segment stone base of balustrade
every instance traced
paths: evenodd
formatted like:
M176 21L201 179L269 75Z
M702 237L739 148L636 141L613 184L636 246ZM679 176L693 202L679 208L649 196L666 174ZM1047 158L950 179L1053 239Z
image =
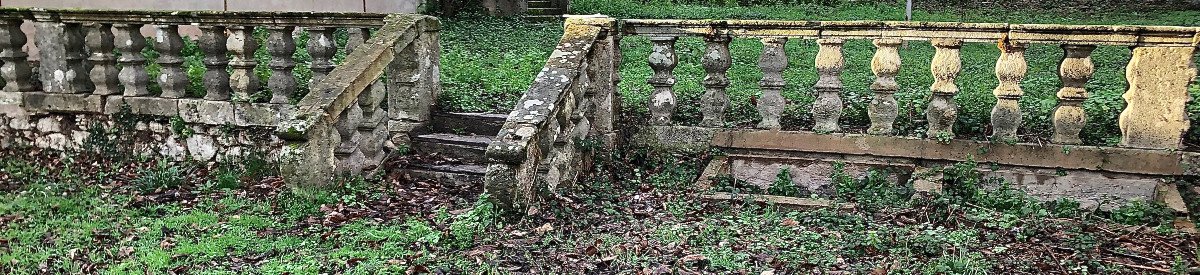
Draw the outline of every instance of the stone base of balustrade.
M767 189L776 181L782 170L787 170L792 182L802 189L799 197L830 197L836 191L831 176L839 165L846 175L862 179L871 171L891 182L913 185L918 194L937 193L948 187L940 185L938 169L973 160L983 176L999 180L984 188L997 188L1002 181L1037 198L1047 200L1066 198L1078 201L1087 208L1113 209L1137 200L1163 202L1176 211L1187 212L1179 195L1170 183L1170 178L1178 176L1194 176L1200 174L1200 153L1166 150L1151 150L1111 147L1073 146L1042 144L1011 144L961 140L946 142L913 138L844 134L821 134L806 132L718 129L676 126L654 126L641 129L638 143L670 150L681 146L690 150L715 148L724 152L725 157L715 158L697 184L698 188L707 188L713 184L708 177L715 175L728 175L735 179Z
M0 92L0 149L38 148L65 151L84 151L99 145L93 134L105 132L109 141L119 135L132 143L116 149L123 153L147 156L159 156L175 160L191 160L205 162L235 160L253 153L272 159L276 158L284 144L274 133L276 123L290 111L291 106L279 104L239 103L198 99L171 99L155 97L133 97L31 92L19 93ZM119 121L113 116L124 111L130 114L131 119Z

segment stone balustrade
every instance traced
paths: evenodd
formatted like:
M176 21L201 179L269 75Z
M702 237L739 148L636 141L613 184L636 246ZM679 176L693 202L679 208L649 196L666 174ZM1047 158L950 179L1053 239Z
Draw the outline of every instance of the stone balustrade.
M291 169L289 181L320 186L336 172L357 172L380 161L387 154L385 145L407 142L407 132L427 121L438 90L439 23L435 18L418 15L392 15L361 13L180 11L176 12L86 10L0 9L0 70L4 84L0 99L4 127L0 127L5 145L23 140L43 148L66 149L82 146L88 122L101 122L122 110L149 118L159 129L167 121L192 130L185 136L160 137L147 151L206 161L236 155L252 147L274 152L275 157L298 157L289 164L315 165L311 168ZM180 26L197 26L200 32L196 39L203 56L203 68L185 67L184 42L188 37L180 34ZM216 141L217 129L230 127L268 133L236 144ZM33 24L37 31L33 40L40 52L33 62L23 48L30 39L21 29L22 24ZM294 58L298 50L295 36L307 31L309 61L302 65ZM308 91L301 91L295 72L296 66L306 66L313 71ZM203 69L201 92L191 88L188 71ZM144 25L154 25L155 34L148 43L141 31ZM43 133L41 124L77 124L70 127L44 127L58 131ZM334 35L343 29L350 38L341 46ZM261 64L254 54L264 47L269 59ZM334 64L340 49L347 54L343 65ZM192 142L193 135L203 136L209 142ZM144 52L158 53L151 64ZM256 70L268 71L265 84ZM304 162L320 155L323 163Z
M497 141L489 145L486 154L490 161L485 177L485 189L505 207L527 207L536 203L537 195L544 190L554 190L559 186L573 183L587 167L584 161L590 153L581 142L592 141L610 146L616 141L613 117L618 103L616 85L619 80L617 69L620 59L615 20L605 17L573 17L567 19L563 36L543 69L509 115L497 137Z
M726 73L730 67L729 41L734 38L761 39L763 46L758 68L763 72L757 106L761 119L758 129L780 130L779 118L787 104L779 92L788 84L781 73L788 66L788 58L783 49L790 39L815 39L819 47L814 63L819 79L812 88L816 96L811 112L815 125L812 130L819 133L843 132L838 123L843 111L841 72L845 64L841 47L847 39L871 39L877 49L870 66L877 79L869 86L875 95L868 105L870 126L866 133L872 135L892 135L898 109L894 94L901 85L918 85L914 83L897 83L896 78L901 66L899 47L904 40L929 40L935 52L929 69L933 77L926 114L927 126L926 139L953 138L958 109L953 98L960 90L954 81L962 68L960 49L963 43L995 43L1000 53L994 70L999 83L993 92L997 100L990 119L994 140L1016 141L1022 115L1018 103L1023 93L1020 84L1028 70L1024 52L1033 43L1061 45L1065 55L1058 69L1064 86L1058 93L1059 103L1053 114L1053 143L1075 145L1081 143L1079 134L1087 120L1081 104L1089 97L1085 85L1095 71L1089 55L1097 45L1131 46L1133 54L1125 72L1130 86L1124 97L1128 105L1120 116L1121 146L1150 149L1181 149L1183 135L1190 126L1184 105L1189 99L1187 89L1196 74L1193 57L1200 42L1200 27L1031 25L986 23L845 21L675 20L622 20L624 34L647 36L653 45L649 64L654 73L647 82L654 88L650 101L650 124L669 125L677 104L674 93L676 58L675 40L687 36L702 36L707 44L702 62L707 74L703 82L706 92L700 101L704 127L723 127L729 100L724 90L730 85Z

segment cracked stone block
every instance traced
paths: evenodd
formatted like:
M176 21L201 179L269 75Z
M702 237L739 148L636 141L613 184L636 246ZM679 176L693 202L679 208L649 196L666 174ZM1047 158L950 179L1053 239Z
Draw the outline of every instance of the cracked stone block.
M171 117L179 115L178 108L178 101L173 99L150 97L120 97L121 102L128 104L132 113L137 114ZM106 106L111 105L114 103L111 99L119 97L111 97ZM118 110L121 103L116 103Z
M206 135L194 135L186 139L186 143L189 151L193 159L206 162L213 159L217 155L217 150L213 138Z
M198 99L182 99L178 101L179 110L179 114L182 120L189 123L197 123L215 125L236 124L235 107L232 102L218 101L213 101Z
M23 104L27 110L35 112L59 112L82 113L99 113L103 111L101 96L96 95L78 94L55 94L35 92L24 93Z

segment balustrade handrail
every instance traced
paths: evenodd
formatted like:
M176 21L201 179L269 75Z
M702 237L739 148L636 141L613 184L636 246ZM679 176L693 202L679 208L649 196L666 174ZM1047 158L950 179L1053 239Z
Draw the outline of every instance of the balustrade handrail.
M960 39L966 42L986 42L1006 38L1011 41L1033 43L1070 43L1077 42L1103 45L1158 46L1200 46L1200 27L1117 25L1076 25L985 23L899 21L788 21L766 20L684 20L628 19L621 22L625 34L652 36L694 36L731 35L737 37L760 38L783 37L815 39L822 38L866 39L871 38L893 38L907 40Z
M605 17L573 17L566 21L563 36L541 71L536 77L528 90L517 103L499 132L496 141L489 145L485 155L491 160L485 178L485 189L505 207L531 206L541 183L551 190L561 184L573 183L582 168L582 154L575 141L593 137L604 139L612 134L612 117L614 108L617 59L612 56L618 53L616 35L615 20Z
M118 10L78 9L9 8L0 8L0 19L21 19L39 21L57 21L65 23L97 23L175 25L195 24L210 25L264 25L338 27L377 27L383 25L386 14L343 12L270 12L248 11L140 11Z

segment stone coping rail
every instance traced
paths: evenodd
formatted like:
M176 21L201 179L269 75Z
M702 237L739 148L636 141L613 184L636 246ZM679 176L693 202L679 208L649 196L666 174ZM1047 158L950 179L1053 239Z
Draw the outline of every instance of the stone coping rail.
M610 145L615 137L613 118L617 100L616 91L618 58L614 58L613 54L619 54L615 19L601 16L569 17L565 23L564 34L542 70L535 78L529 89L520 99L497 135L497 140L488 146L485 154L490 162L485 175L485 188L503 207L526 207L534 205L540 190L554 190L557 186L574 183L578 175L585 169L583 159L587 157L580 144L583 140L594 139Z
M252 25L265 26L278 25L324 27L378 27L383 25L386 14L350 12L254 12L216 11L158 11L124 10L65 9L15 8L0 8L0 19L22 19L34 21L54 21L66 23L99 23L122 24L173 25Z

